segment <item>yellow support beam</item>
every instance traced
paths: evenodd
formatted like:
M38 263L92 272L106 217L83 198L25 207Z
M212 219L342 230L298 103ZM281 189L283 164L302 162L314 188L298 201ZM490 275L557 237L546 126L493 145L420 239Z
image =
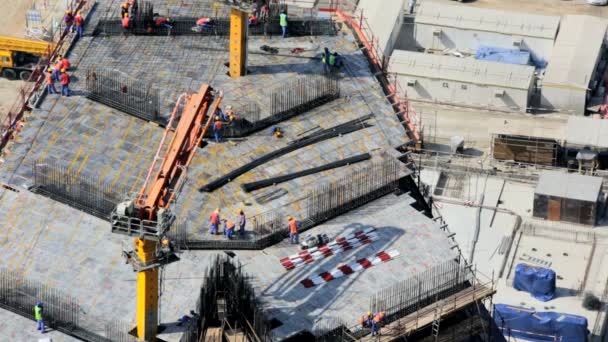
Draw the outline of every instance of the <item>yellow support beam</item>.
M238 78L246 74L247 59L247 55L248 13L238 8L231 8L230 21L229 66L229 73L231 78Z
M138 338L150 342L156 341L158 322L158 268L154 268L143 272L138 272L137 277L137 306L136 310L137 332ZM135 242L139 259L144 263L155 261L156 255L157 242L136 238Z

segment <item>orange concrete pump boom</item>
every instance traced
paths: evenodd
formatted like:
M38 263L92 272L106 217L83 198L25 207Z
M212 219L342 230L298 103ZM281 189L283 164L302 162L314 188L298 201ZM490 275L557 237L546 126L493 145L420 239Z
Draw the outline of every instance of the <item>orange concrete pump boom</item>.
M123 254L137 273L137 301L136 308L137 336L144 341L155 341L158 323L159 277L159 267L179 260L172 245L166 235L175 217L170 211L169 207L185 180L186 171L212 120L222 98L222 93L214 94L211 86L203 85L197 94L182 96L176 105L156 155L137 200L120 203L111 214L112 232L135 237L135 251L123 251ZM182 106L184 97L186 100L177 126L173 132L173 121ZM164 145L166 138L174 133L168 146Z

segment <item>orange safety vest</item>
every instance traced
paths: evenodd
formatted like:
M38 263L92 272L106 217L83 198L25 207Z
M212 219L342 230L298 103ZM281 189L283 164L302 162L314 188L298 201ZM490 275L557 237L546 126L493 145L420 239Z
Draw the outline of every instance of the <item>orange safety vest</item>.
M384 312L379 312L374 316L373 320L378 323L379 322L381 322L384 316Z
M217 212L213 212L210 216L211 223L214 224L218 224L219 222L219 214Z
M61 61L62 65L63 68L67 70L68 69L70 68L71 64L67 58L63 58Z
M68 85L69 83L69 75L66 73L62 73L61 76L61 84L64 85Z
M201 18L199 19L198 19L196 23L197 25L201 25L206 24L210 22L210 19L208 18Z
M63 63L60 61L59 61L54 65L54 69L57 70L61 70L63 66Z
M155 25L157 26L161 26L162 23L166 23L167 21L167 19L162 17L157 19L156 18Z
M53 84L54 82L54 78L53 80L52 75L51 73L47 73L46 76L46 82L49 84Z
M75 20L76 27L77 26L82 26L83 21L83 17L80 15L76 15Z
M223 123L220 121L216 121L214 124L214 129L217 130L221 130L223 126Z
M235 225L233 222L229 221L227 221L226 224L226 228L227 230L231 230L234 229Z
M290 233L292 234L296 234L297 232L297 226L295 218L294 220L289 221Z
M128 28L129 24L129 19L128 17L124 17L122 20L122 27L124 28Z

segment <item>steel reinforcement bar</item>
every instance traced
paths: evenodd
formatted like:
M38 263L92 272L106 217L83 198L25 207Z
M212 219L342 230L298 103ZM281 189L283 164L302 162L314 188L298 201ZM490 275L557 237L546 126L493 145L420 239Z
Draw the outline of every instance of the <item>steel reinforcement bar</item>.
M162 119L159 115L160 110L158 89L153 87L149 84L132 78L125 75L116 70L96 69L87 70L86 83L87 97L92 100L145 120L155 122L163 126L166 124L166 120Z
M266 154L236 169L221 177L216 179L199 189L202 192L211 192L219 188L247 172L269 161L304 147L326 140L350 133L370 126L364 123L362 124L355 124L346 126L336 130L319 135L304 139L302 141L284 147Z
M361 162L370 159L371 155L367 153L362 154L336 161L317 167L311 168L301 171L288 174L254 182L246 183L242 184L241 186L245 192L249 192L294 179L309 175L328 170Z
M257 104L252 103L244 107L242 112L238 109L234 111L239 119L223 129L222 136L228 138L243 137L313 109L336 99L340 97L340 81L335 77L330 77L315 75L297 79L290 82L283 86L272 89L269 96L270 100L269 106L271 114L261 119ZM213 132L209 131L206 136L209 138L213 136Z
M121 24L121 19L117 18L100 20L93 34L96 35L113 36L122 35L138 35L161 36L171 35L216 36L228 36L230 32L230 20L227 18L215 18L213 27L207 28L198 28L196 25L197 17L171 17L171 29L164 27L157 27L154 23L153 17L142 16L132 18L130 28L124 30ZM314 36L335 35L337 31L332 20L328 19L315 19L295 18L289 20L288 34L292 36ZM248 28L249 36L278 35L282 34L282 30L279 24L279 20L272 19L265 22L261 22L254 26Z
M69 170L69 168L52 163L40 161L33 164L34 184L32 191L43 195L105 220L108 220L111 212L120 201L121 197L115 192L109 184L104 183L93 177L80 174L76 171Z

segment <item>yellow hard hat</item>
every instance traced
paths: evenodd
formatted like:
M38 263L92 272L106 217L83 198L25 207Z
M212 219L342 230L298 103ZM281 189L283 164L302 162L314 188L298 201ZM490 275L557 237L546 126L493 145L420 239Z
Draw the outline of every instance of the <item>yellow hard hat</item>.
M62 72L63 72L67 71L64 69L59 70Z
M243 214L243 210L242 209L238 209L237 212L239 214Z
M48 68L47 70L48 72L52 72L53 69L52 68Z
M367 316L371 316L373 314L371 312L367 312Z
M216 212L220 212L220 208L219 207L215 209Z
M219 120L220 118L221 117L217 116L216 115L215 120Z
M288 216L288 220L290 220L290 221L294 219L292 216Z

